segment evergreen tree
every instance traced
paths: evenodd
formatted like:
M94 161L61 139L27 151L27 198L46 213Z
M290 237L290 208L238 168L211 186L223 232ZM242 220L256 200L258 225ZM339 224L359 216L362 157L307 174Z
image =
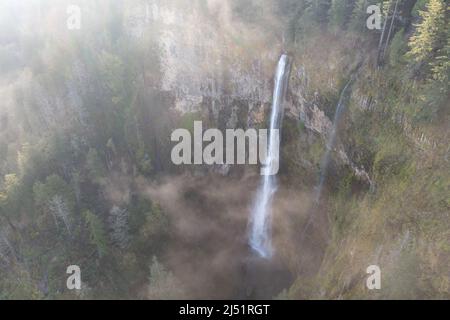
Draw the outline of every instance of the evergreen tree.
M367 16L366 12L368 4L368 0L357 0L350 19L349 26L349 30L351 30L358 33L362 33L366 30L367 30L366 26L366 22Z
M353 6L355 1L353 0L332 0L331 7L329 12L330 20L330 24L331 28L336 29L344 29L346 26L352 13Z
M296 23L289 28L293 30L295 40L302 39L306 34L322 29L320 28L328 22L328 15L331 5L331 0L305 0L300 2L299 7L299 11L296 17Z
M183 295L183 291L176 277L162 265L154 255L152 261L150 268L149 285L147 299L181 299Z
M108 219L111 231L110 235L111 239L118 247L122 249L126 249L129 245L130 240L129 231L128 211L126 209L122 209L116 206L112 206L114 207L110 211L110 215Z
M51 214L57 227L59 226L59 221L63 223L68 233L70 234L72 222L71 214L73 211L75 203L75 197L71 188L64 180L54 173L53 175L49 176L44 183L36 182L33 187L34 200L37 207L43 210L43 212Z
M309 14L313 21L320 24L329 22L328 21L328 13L331 6L331 0L309 0L309 9L308 7Z
M27 196L25 192L22 184L20 179L14 174L9 174L4 177L4 181L2 190L0 190L0 216L2 216L13 230L16 230L13 220L17 218L22 208L23 201L22 198Z
M445 46L437 51L436 58L430 63L431 73L427 81L427 85L424 93L426 104L431 107L431 111L436 113L443 107L448 107L450 88L449 84L450 82L450 29L447 27L447 38Z
M420 64L428 62L434 55L437 49L441 48L445 39L445 22L447 6L444 2L444 0L429 0L425 11L420 11L420 15L422 20L416 27L416 32L411 38L409 42L410 51L408 52L407 57L411 58L416 63Z
M2 208L4 212L12 213L13 211L17 209L17 205L20 200L20 182L16 175L17 174L9 174L4 177L3 190L0 191L0 208Z
M15 252L4 231L0 229L0 264L3 262L9 263L11 259L11 257L15 257Z
M92 244L96 246L98 254L100 258L105 256L108 252L108 247L106 233L104 228L103 223L99 217L90 211L88 210L83 213L83 215L90 233L90 240Z
M67 205L65 200L59 194L55 194L48 202L48 209L54 218L56 226L57 224L58 226L58 222L60 219L63 223L68 233L71 234L70 212Z
M89 173L89 178L90 178L92 182L101 184L106 174L106 169L96 149L92 148L91 148L88 153L86 157L86 167Z
M437 51L436 59L431 63L432 69L432 73L433 79L442 83L448 91L448 84L450 80L450 74L449 76L450 70L450 26L448 22L446 28L447 32L446 43L444 47Z

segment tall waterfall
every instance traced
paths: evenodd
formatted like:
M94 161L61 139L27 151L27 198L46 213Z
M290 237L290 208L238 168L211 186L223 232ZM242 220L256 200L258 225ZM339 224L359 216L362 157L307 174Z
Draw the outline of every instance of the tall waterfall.
M328 139L326 146L326 151L322 159L321 164L321 169L318 186L317 185L316 193L315 202L319 203L321 197L324 184L330 160L331 152L334 147L336 140L336 135L339 122L342 112L345 106L344 103L345 97L347 93L348 88L352 80L351 78L347 83L341 93L339 99L336 109L334 117L332 130Z
M271 209L272 199L277 189L276 175L266 174L262 176L261 184L258 189L251 213L251 226L249 244L261 257L268 258L272 255L271 234ZM283 54L278 63L276 72L270 121L269 141L265 166L266 172L273 173L278 170L279 162L279 135L276 131L280 129L284 112L283 103L290 71L289 58Z

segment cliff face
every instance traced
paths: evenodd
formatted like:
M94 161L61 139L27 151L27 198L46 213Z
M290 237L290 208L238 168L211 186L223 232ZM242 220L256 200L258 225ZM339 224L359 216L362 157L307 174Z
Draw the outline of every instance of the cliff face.
M269 110L272 96L274 74L277 61L285 46L283 35L284 31L282 27L274 23L275 17L270 13L261 13L259 24L251 24L233 16L231 8L226 4L221 5L217 2L209 2L207 7L195 6L186 9L171 3L155 1L129 13L129 33L141 42L145 28L151 28L156 35L156 41L152 44L158 48L161 78L160 82L152 84L157 89L168 93L174 97L174 105L166 107L175 109L181 116L190 113L198 113L212 125L220 128L253 127L265 123L265 113ZM303 125L312 135L317 135L324 145L328 141L332 128L332 121L323 109L334 110L333 102L322 100L320 94L309 80L309 73L317 71L305 65L301 55L294 51L291 54L294 61L285 104L285 116ZM358 176L370 182L368 175L354 164L341 146L336 146L336 159L343 165L349 166ZM331 65L329 74L323 85L328 86L338 94L336 86L338 68L333 66L334 61L326 61ZM263 34L265 30L264 24L270 24L272 32Z
M166 92L174 97L174 105L166 106L175 110L182 116L189 113L195 113L208 120L210 126L222 128L247 128L264 124L272 99L273 81L276 64L281 53L287 45L283 43L283 28L272 23L276 19L269 14L262 14L262 20L257 25L244 22L233 16L230 7L215 7L212 3L208 8L194 7L184 10L180 7L162 2L155 2L135 12L142 15L129 20L136 21L130 28L130 33L138 41L142 41L142 28L152 28L157 36L154 44L158 49L160 66L161 82L152 84L159 90ZM334 112L334 102L323 100L315 83L310 81L310 73L317 72L316 67L309 67L298 52L292 51L293 64L285 106L285 116L302 125L313 135L317 136L324 146L330 136L333 124L330 118ZM337 145L334 154L337 162L353 171L357 177L372 185L369 175L351 160L342 145ZM321 90L339 94L336 84L339 79L337 61L333 61L333 57L327 56L328 69ZM261 26L269 21L274 28L271 33L263 34L265 28ZM308 63L319 64L322 56ZM327 108L329 115L324 113Z
M266 103L271 101L271 82L272 66L276 64L281 47L275 38L265 39L260 33L256 26L249 26L232 17L226 4L221 5L213 1L205 7L196 5L184 7L177 3L155 1L140 9L136 9L136 13L148 12L144 17L138 17L131 11L128 19L135 22L129 30L130 34L135 36L137 41L143 40L139 30L147 28L153 29L156 36L152 44L158 48L161 77L161 81L155 85L159 90L171 92L176 98L175 108L182 113L200 111L204 101L222 99L226 97L232 100L244 100L255 103Z

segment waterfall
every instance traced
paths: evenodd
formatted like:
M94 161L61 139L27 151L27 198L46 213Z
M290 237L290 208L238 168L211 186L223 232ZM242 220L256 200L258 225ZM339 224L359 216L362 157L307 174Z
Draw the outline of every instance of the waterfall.
M353 79L353 76L347 83L341 92L335 112L333 123L332 130L327 140L326 149L325 153L321 161L319 181L316 187L316 193L314 201L314 205L313 210L317 209L322 195L323 188L325 181L330 161L331 156L331 152L333 149L336 141L336 137L338 125L343 111L345 107L344 101L349 87ZM310 211L309 217L302 231L301 236L300 243L302 243L306 235L306 232L312 222L314 217L314 213Z
M276 175L264 174L256 195L251 214L251 228L249 238L249 244L261 257L268 258L272 255L271 234L271 205L273 196L277 189ZM276 72L270 121L269 140L265 165L266 172L273 173L277 171L279 165L278 161L279 149L279 135L276 131L280 129L283 116L283 102L290 70L288 55L283 54L278 63Z
M316 195L315 200L316 204L319 203L321 196L329 164L330 160L331 152L334 147L336 139L336 135L339 122L342 112L345 106L344 103L345 96L352 80L351 78L347 83L341 93L339 99L336 109L333 122L332 130L328 138L326 146L326 151L322 159L321 164L319 182L316 188Z

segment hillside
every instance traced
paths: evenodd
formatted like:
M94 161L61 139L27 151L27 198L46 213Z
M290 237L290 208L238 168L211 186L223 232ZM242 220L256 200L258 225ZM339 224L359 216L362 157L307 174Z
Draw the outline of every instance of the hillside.
M382 28L369 30L367 8L381 1L361 0L199 0L65 1L48 0L40 4L0 3L0 197L0 299L254 299L450 299L450 110L449 99L450 45L449 8L446 0L381 0ZM270 220L274 255L268 260L258 258L248 247L249 216L261 179L258 165L175 165L171 159L173 131L182 127L193 133L195 121L202 121L204 129L263 129L270 125L278 60L283 53L289 57L280 145L280 163ZM83 9L80 30L67 29L67 6L74 3ZM371 264L381 267L382 289L368 291L366 270ZM81 268L82 289L68 290L66 268L74 264Z

